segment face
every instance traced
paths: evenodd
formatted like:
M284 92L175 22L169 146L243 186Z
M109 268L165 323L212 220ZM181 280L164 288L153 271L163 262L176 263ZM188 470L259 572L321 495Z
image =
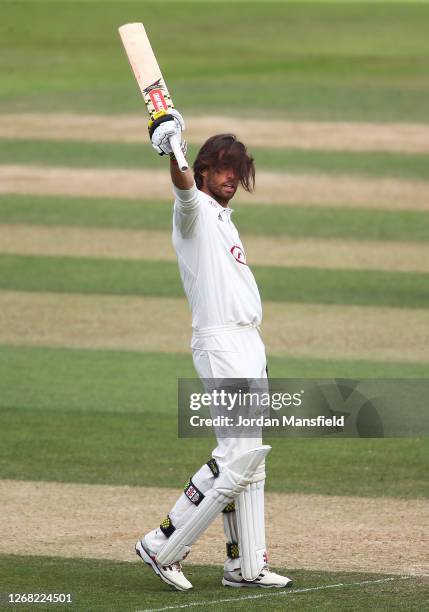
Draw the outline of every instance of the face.
M202 191L213 197L215 199L223 206L227 206L228 202L234 195L238 187L239 182L239 178L234 170L229 168L216 169L210 168L202 171L203 182Z

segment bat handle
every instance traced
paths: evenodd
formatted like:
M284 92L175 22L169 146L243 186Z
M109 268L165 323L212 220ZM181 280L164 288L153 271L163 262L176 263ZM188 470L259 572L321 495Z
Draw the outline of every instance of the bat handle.
M186 160L181 148L179 139L177 135L174 135L170 137L169 141L180 170L183 172L189 168L189 166Z

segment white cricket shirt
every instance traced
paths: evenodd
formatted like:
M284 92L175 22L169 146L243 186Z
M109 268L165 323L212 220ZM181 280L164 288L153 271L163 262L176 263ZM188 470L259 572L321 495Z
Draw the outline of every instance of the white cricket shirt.
M192 312L192 325L195 332L220 332L239 325L260 325L262 318L261 300L255 278L247 265L245 253L238 232L231 219L232 209L223 207L212 198L199 190L195 185L190 190L180 190L174 187L175 198L173 220L173 244L177 254L181 278Z

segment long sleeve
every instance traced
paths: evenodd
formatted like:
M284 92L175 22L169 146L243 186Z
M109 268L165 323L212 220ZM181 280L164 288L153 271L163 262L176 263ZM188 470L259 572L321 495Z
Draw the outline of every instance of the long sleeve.
M190 237L194 232L196 227L196 223L199 216L201 204L198 190L195 184L190 189L184 190L173 187L174 195L175 193L174 214L174 223L182 236L183 237Z

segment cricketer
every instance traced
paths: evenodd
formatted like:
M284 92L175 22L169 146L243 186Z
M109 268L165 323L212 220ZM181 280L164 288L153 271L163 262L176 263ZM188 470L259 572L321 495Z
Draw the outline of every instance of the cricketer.
M192 311L192 352L195 369L201 379L267 379L266 353L259 328L262 318L261 300L255 278L247 265L244 248L232 219L229 204L239 186L249 192L254 189L255 177L254 160L233 134L221 134L210 137L201 148L191 169L181 171L173 154L170 139L181 142L182 151L186 155L186 143L182 140L183 118L175 108L148 122L152 145L159 154L170 156L170 170L175 198L173 216L173 243L177 256L182 283ZM188 590L193 586L184 575L181 564L194 543L218 514L222 511L227 553L222 584L231 587L285 587L293 585L291 579L270 571L267 562L264 509L265 458L271 447L262 444L262 437L219 438L211 457L192 477L166 518L136 543L136 552L156 573L163 581L179 590Z

